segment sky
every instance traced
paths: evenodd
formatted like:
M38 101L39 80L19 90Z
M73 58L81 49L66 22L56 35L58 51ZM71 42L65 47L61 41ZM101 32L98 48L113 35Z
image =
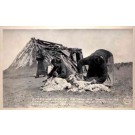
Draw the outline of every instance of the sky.
M58 43L68 47L79 48L81 48L83 52L83 56L86 57L98 49L105 49L109 51L114 55L114 59L115 63L122 62L128 62L133 61L133 30L131 29L7 29L3 30L3 70L4 70L10 66L13 61L16 57L18 53L22 50L32 37L34 37L37 39Z

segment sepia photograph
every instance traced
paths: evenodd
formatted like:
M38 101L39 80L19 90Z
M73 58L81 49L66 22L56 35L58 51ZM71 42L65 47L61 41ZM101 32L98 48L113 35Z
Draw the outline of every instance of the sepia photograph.
M133 55L134 51L133 44L133 29L129 28L117 29L100 29L49 29L7 29L3 29L3 55L2 59L3 63L2 67L3 73L3 108L49 108L69 108L104 109L129 109L133 108L133 61L134 57Z
M134 1L121 1L113 0L109 1L105 0L101 1L97 0L82 0L76 1L70 0L66 1L60 0L53 1L49 0L28 1L28 0L19 1L15 0L12 1L2 0L0 11L0 128L1 135L23 135L27 134L31 135L64 135L91 135L89 134L98 135L135 135L134 127L135 117L135 51L135 19L134 15L135 11L134 5Z

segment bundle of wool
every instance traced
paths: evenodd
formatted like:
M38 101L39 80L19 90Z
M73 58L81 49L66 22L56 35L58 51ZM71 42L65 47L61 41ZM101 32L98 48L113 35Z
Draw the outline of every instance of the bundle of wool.
M78 88L78 91L81 92L86 91L84 90L91 91L97 92L95 91L101 91L99 90L110 92L111 90L106 86L102 84L92 84L92 82L88 82L83 80L78 79L75 75L70 75L67 80L69 81L67 82L69 82L75 87L69 90L70 91L77 91L76 88Z
M51 78L47 80L47 83L46 81L43 87L41 87L42 92L43 91L57 91L55 90L60 91L66 89L70 89L71 88L71 84L69 83L64 79L55 77L56 78Z

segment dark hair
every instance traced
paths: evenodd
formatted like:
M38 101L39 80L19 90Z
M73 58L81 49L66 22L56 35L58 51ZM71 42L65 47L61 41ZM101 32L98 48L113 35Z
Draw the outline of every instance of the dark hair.
M97 64L103 64L105 61L103 57L99 56L97 57L95 57L94 62Z
M52 65L54 63L60 63L61 61L61 59L57 59L55 58L51 60Z

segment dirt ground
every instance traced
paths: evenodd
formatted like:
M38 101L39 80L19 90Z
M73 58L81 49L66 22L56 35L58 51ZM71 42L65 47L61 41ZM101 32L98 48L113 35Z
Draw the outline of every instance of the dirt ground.
M80 93L78 92L57 91L49 92L43 92L40 90L40 86L44 84L43 83L44 77L35 79L31 74L31 72L23 74L15 73L8 73L4 72L3 77L3 107L8 108L112 108L110 109L117 108L132 108L132 97L133 93L132 82L132 65L127 65L119 68L115 68L115 83L113 87L111 88L111 92L100 91L96 92L92 92L88 91Z

